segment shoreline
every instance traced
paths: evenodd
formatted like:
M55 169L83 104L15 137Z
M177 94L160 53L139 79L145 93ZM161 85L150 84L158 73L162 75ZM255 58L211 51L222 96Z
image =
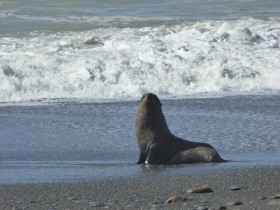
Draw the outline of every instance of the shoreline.
M63 183L29 184L0 185L0 209L50 209L54 210L67 209L168 209L255 209L280 209L280 179L280 166L260 166L262 167L242 168L229 170L227 169L222 169L218 171L210 171L207 173L198 173L183 175L173 175L145 176L136 178L124 179L111 179L99 181L92 181L76 183ZM186 190L202 186L211 188L214 192L198 194L188 194ZM170 204L166 202L172 195L175 202ZM235 187L233 191L232 187Z

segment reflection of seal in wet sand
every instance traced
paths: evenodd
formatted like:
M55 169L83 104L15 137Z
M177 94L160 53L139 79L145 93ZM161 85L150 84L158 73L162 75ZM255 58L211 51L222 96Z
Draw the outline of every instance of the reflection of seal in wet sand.
M143 95L140 102L139 102L135 125L136 129L136 135L140 151L140 155L138 164L146 163L149 164L176 164L216 162L224 162L224 160L220 157L218 153L210 144L194 142L184 140L175 136L170 132L161 108L161 103L159 99L155 94L148 93Z

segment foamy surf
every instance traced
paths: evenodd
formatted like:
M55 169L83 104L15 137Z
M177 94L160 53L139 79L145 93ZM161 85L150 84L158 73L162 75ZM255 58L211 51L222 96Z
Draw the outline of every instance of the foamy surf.
M0 37L0 102L16 102L42 99L63 98L76 99L83 98L95 101L110 100L124 100L138 97L146 92L153 92L162 96L179 98L206 92L216 94L229 94L233 92L280 92L280 69L279 64L280 52L279 48L280 30L280 18L272 18L268 20L244 19L228 21L209 21L187 22L174 26L131 28L114 28L98 29L85 32L69 32L50 34L35 32L23 37Z

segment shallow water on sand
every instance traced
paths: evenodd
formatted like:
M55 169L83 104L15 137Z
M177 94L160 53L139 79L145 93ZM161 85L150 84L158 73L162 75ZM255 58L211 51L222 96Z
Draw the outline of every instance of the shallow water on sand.
M0 170L1 176L0 183L26 183L49 182L65 182L137 177L145 175L169 175L184 174L238 167L273 166L280 166L280 132L279 128L280 118L280 95L256 95L254 96L236 96L216 98L192 98L172 100L162 100L164 114L171 131L176 135L189 140L207 142L214 146L221 154L224 159L232 160L234 162L219 164L202 164L162 167L142 167L135 164L139 153L134 133L134 122L137 103L133 101L110 103L82 103L72 102L40 103L27 106L18 104L0 107Z

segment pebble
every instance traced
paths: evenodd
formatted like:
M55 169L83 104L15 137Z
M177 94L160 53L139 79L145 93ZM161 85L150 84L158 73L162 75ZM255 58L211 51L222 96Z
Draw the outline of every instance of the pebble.
M256 200L266 200L268 198L266 197L262 196L264 197L260 197Z
M66 199L69 200L74 201L78 199L76 196L70 196Z
M87 200L77 200L76 199L75 204L84 204L88 202Z
M272 206L280 206L280 199L275 199L271 201L267 204L269 205Z
M182 197L178 196L174 195L176 196L171 196L171 197L167 199L165 203L173 203L185 201L184 200Z
M109 203L112 204L116 204L120 202L117 200L110 200Z
M128 207L134 207L138 206L138 204L133 202L129 203L126 203L125 206Z
M153 208L150 208L154 210L163 209L164 208L164 204L162 203L153 203L149 205Z
M236 191L241 190L241 187L237 186L231 186L230 189L232 191Z
M227 209L227 207L223 205L219 207L219 210L223 210Z
M278 194L273 197L273 199L280 199L280 193Z
M208 199L204 199L200 201L202 202L200 203L206 204L210 203L210 200Z
M14 206L13 205L12 210L20 210L22 209L16 206Z
M96 202L92 201L88 203L90 204L88 205L91 205L93 207L101 207L106 205L102 202Z
M198 205L197 210L208 210L210 208L207 206L199 206Z
M188 202L184 202L183 205L183 207L185 207L189 206L189 203Z
M228 206L232 206L239 205L243 205L244 203L243 202L239 202L239 201L236 202L232 201L234 202L229 202L225 205Z
M214 191L210 188L208 187L198 187L200 188L196 188L188 189L187 192L188 194L201 193L209 193Z

